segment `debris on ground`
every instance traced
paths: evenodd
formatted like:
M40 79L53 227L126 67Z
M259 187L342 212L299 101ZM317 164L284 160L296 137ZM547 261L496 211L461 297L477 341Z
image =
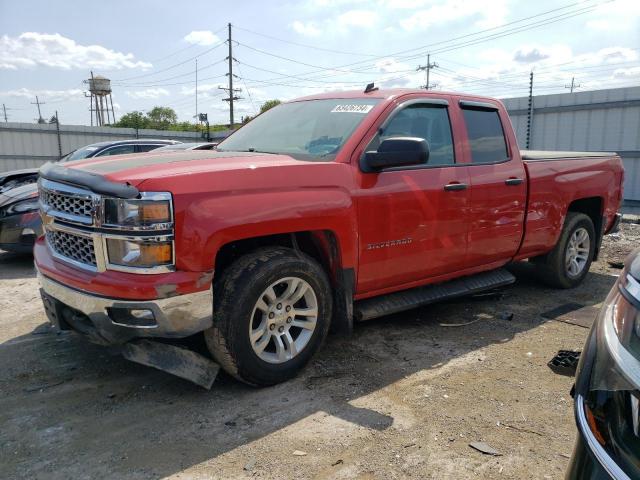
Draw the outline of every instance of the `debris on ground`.
M293 453L294 456L306 456L307 454L306 452L299 450L294 450Z
M253 471L256 464L256 459L255 457L251 457L244 466L243 469L246 471Z
M440 323L438 324L442 327L460 327L470 325L477 322L478 320L479 319L475 319L473 320L468 322L458 323Z
M553 372L560 375L571 376L575 375L581 352L580 351L564 350L559 350L558 352L547 364Z
M488 455L496 456L500 456L503 455L486 443L484 442L472 442L468 445L476 450L477 450L482 453Z
M514 313L512 312L502 312L499 316L499 317L501 320L512 321L514 317Z

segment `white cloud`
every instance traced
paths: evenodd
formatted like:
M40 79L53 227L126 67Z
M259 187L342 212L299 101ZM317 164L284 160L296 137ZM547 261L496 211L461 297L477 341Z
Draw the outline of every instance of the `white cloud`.
M118 52L99 45L79 45L73 40L58 34L49 34L33 32L25 32L16 37L11 37L7 35L0 36L0 69L14 69L44 66L68 70L73 68L84 69L92 68L110 70L128 68L139 68L146 69L151 67L151 63L136 61L133 54Z
M169 91L163 88L149 88L144 90L130 91L126 91L126 95L132 98L137 99L156 99L161 97L170 95Z
M416 12L407 18L400 21L400 26L404 29L409 31L426 29L434 25L440 26L446 23L457 21L465 20L471 17L480 17L475 26L482 28L489 28L503 24L507 14L506 0L496 0L491 3L490 7L484 2L480 2L476 0L446 0L440 3L431 5L427 8Z
M586 27L593 30L604 31L606 31L612 28L612 26L609 20L601 19L595 19L593 20L588 20L586 23Z
M378 19L378 15L376 12L369 10L350 10L338 16L337 19L338 26L345 28L354 27L370 28L374 26Z
M613 73L613 78L626 80L640 78L640 67L631 67L633 68L620 69L616 69Z
M290 24L294 31L299 34L305 36L313 37L318 36L322 33L320 29L316 25L315 23L311 22L304 22L297 20Z
M296 20L289 25L298 34L310 37L316 37L322 34L327 34L336 33L345 34L354 28L371 28L378 24L380 18L377 12L369 10L352 9L344 12L334 17L328 18L320 22L314 21L306 21ZM339 6L330 1L332 8Z
M0 96L12 97L30 99L35 99L36 94L40 99L40 100L46 102L47 100L51 101L68 100L85 100L84 94L82 89L54 90L48 90L40 89L36 90L25 88L21 88L2 92L0 92Z
M206 30L204 31L193 31L184 37L184 39L187 43L199 45L203 46L207 46L222 42L221 41L220 38L216 36L213 32Z

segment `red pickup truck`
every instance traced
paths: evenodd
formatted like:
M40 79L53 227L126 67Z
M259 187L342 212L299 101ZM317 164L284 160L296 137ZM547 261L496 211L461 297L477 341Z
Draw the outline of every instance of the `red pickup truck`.
M212 152L155 152L43 166L39 178L40 201L45 233L33 249L46 311L58 328L77 330L100 344L121 345L127 358L175 372L191 358L174 359L165 340L203 333L213 359L234 377L253 385L271 385L294 376L320 347L330 327L347 333L359 321L511 283L515 278L503 268L509 262L527 259L535 263L544 282L559 288L571 288L582 282L598 252L602 236L617 227L624 171L619 157L613 153L520 151L505 107L495 99L460 94L411 90L368 90L332 93L298 99L273 108L235 132Z

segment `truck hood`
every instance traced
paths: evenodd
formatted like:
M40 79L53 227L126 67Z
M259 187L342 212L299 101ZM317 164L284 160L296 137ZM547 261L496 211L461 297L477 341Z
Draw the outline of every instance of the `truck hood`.
M168 177L235 170L252 170L261 168L306 163L286 155L268 154L253 152L182 151L173 152L169 151L152 153L123 155L98 159L82 160L65 163L66 168L82 170L95 175L99 175L113 182L125 183L137 187L146 181L151 180L164 179Z

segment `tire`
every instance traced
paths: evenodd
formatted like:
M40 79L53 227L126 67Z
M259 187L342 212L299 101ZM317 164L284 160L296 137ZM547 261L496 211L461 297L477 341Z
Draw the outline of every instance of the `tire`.
M582 282L588 273L594 254L596 243L595 229L591 218L585 214L574 212L569 212L566 217L561 235L554 249L545 255L533 259L540 279L549 286L565 289L576 287ZM586 232L588 239L588 249L584 243L572 243L572 239L577 240ZM573 252L579 251L580 257L587 255L583 260L578 260ZM578 245L578 250L574 249L571 245ZM569 262L575 256L576 263ZM579 268L575 267L579 262Z
M224 271L220 279L214 282L213 326L204 332L207 347L214 358L226 372L245 383L255 386L269 386L291 379L304 367L319 349L328 333L332 311L332 297L329 281L325 272L317 262L303 253L287 248L274 247L257 250L240 258ZM299 317L298 312L312 312L316 311L315 323L313 327L313 315ZM294 302L295 297L304 290L304 296Z

